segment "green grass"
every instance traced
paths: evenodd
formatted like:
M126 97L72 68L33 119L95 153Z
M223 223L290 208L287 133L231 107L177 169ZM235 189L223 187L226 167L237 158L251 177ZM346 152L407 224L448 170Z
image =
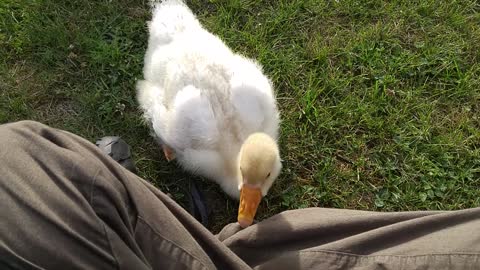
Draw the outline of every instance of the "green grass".
M474 0L448 1L360 1L280 0L276 1L220 0L186 1L207 28L221 37L236 51L259 60L274 83L282 115L281 149L284 162L284 171L261 206L258 218L262 219L284 210L314 206L388 211L438 209L457 209L480 206L480 4ZM26 119L34 119L81 135L92 141L106 134L122 135L132 146L141 176L151 181L181 202L190 176L171 164L167 164L142 121L135 100L135 81L140 78L147 37L145 23L149 18L148 6L140 1L3 0L0 4L0 123ZM236 203L225 196L215 185L203 181L201 186L214 196L213 231L236 218Z

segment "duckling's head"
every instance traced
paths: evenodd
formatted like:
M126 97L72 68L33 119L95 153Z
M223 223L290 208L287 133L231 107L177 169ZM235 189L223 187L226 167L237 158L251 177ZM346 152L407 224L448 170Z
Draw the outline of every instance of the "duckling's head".
M238 221L242 227L247 227L252 223L258 206L262 197L266 195L279 174L282 166L277 143L268 135L264 133L254 133L247 138L240 149L239 160L239 169L243 181L239 184L240 194L240 203Z

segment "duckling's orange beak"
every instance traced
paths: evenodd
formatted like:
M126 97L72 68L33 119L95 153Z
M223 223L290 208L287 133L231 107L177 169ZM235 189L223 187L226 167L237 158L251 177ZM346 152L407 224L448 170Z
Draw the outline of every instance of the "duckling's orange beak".
M253 220L262 197L261 189L258 187L254 187L245 183L242 187L240 197L240 202L238 214L238 222L243 229L249 226L253 223Z

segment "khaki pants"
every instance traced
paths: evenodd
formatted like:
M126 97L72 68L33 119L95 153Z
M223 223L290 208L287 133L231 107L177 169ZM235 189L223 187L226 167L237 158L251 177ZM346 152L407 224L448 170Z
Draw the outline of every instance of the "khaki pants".
M283 212L242 231L236 224L227 225L218 236L214 236L167 196L144 180L124 169L109 157L103 154L92 144L78 136L33 122L21 122L0 126L0 269L7 269L276 269L480 269L480 208L448 212L409 212L387 213L315 208Z

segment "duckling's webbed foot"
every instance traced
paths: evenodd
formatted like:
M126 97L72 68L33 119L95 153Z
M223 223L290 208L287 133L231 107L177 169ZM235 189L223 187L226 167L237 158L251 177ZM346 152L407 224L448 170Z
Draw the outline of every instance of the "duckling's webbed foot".
M167 160L169 162L175 159L176 158L175 156L175 152L171 148L164 144L163 143L162 147L165 157Z

